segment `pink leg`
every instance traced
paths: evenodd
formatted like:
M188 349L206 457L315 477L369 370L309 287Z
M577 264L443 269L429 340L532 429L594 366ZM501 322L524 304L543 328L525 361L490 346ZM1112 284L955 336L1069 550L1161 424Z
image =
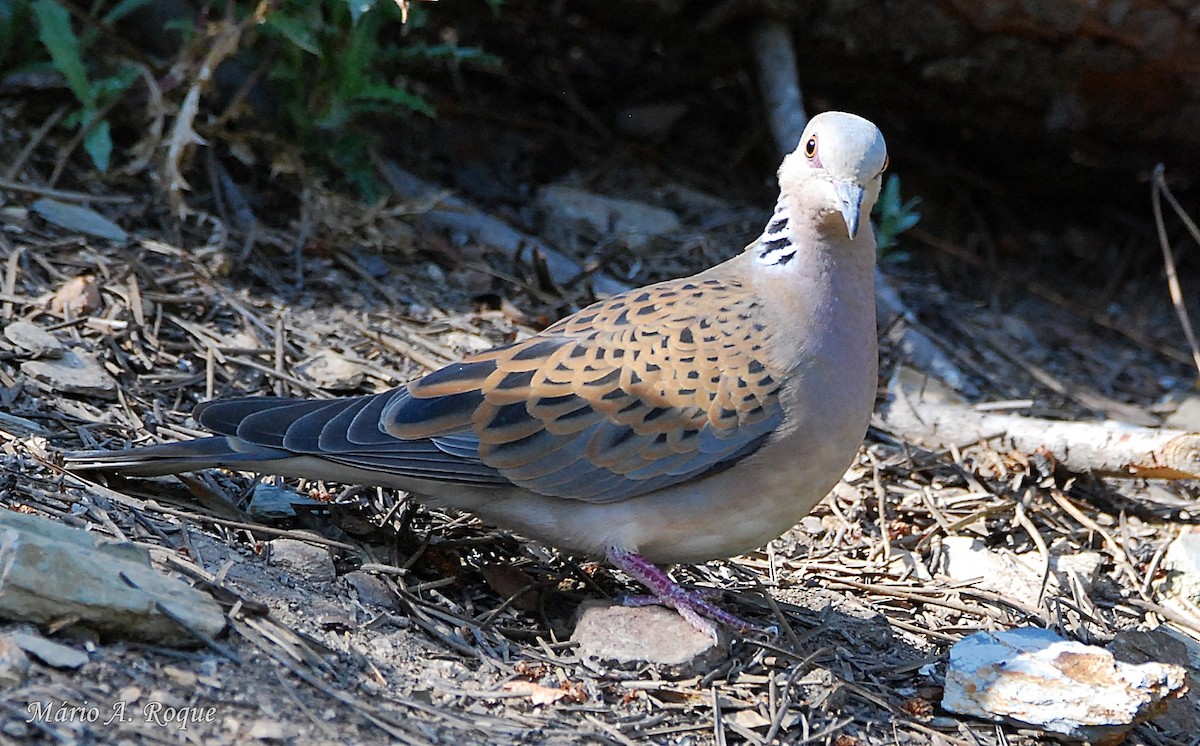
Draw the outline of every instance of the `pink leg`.
M637 607L653 605L661 605L661 601L658 597L651 595L626 595L617 598L620 604L627 607ZM707 601L713 602L719 600L723 595L721 590L713 588L697 588L691 592Z
M611 548L606 552L609 561L646 587L662 605L675 608L682 616L698 630L713 638L717 638L716 628L709 619L742 631L755 630L759 627L719 608L703 598L702 594L688 591L673 581L668 574L639 554L618 548ZM635 597L635 605L645 605L642 598Z

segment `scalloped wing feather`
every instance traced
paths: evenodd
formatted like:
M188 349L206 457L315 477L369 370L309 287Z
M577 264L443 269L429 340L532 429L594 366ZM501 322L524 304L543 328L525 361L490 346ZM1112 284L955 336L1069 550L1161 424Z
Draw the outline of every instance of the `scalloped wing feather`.
M541 494L599 502L617 501L680 483L725 467L753 452L783 421L779 397L781 372L770 369L765 353L771 332L762 319L762 309L738 280L695 278L673 281L622 294L596 304L520 343L477 354L419 380L394 395L381 412L380 427L400 440L475 436L478 460L517 485Z

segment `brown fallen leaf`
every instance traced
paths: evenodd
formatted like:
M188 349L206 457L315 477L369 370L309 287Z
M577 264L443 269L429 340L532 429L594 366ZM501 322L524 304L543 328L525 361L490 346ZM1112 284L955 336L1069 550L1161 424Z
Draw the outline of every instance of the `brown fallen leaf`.
M480 571L485 580L500 597L506 599L535 584L535 580L519 569L512 566L492 563L480 565ZM537 611L539 607L538 595L535 590L526 590L513 600L512 606L520 610L532 612Z
M74 316L87 316L103 307L103 301L101 297L99 287L93 275L81 275L66 282L56 291L50 302L51 310L58 314L69 313Z

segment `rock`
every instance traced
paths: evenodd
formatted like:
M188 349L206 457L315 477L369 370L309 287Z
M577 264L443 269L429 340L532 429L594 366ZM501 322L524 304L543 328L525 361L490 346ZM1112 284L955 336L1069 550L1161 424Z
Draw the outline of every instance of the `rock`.
M990 550L978 539L968 536L950 536L943 539L942 572L957 581L975 580L978 587L1034 604L1039 594L1043 570L1043 557L1038 551L1019 554L1006 550ZM1051 570L1047 583L1047 593L1054 593L1061 589L1070 587L1069 575L1077 577L1085 590L1090 591L1105 560L1100 553L1089 551L1063 555L1050 555Z
M29 632L11 632L8 637L21 650L31 655L46 664L55 668L66 669L75 669L79 668L88 662L89 658L87 654L74 648L47 639L37 634Z
M649 663L681 667L707 667L723 657L727 649L724 643L716 642L695 628L676 612L661 606L646 606L628 607L610 603L592 601L580 605L577 624L570 640L579 644L579 654L600 662L633 663Z
M1063 639L1052 631L1035 628L1021 628L1009 631L977 633L958 642L950 650L942 704L945 709L962 714L1039 729L1078 740L1116 743L1132 726L1161 712L1167 699L1183 695L1187 685L1187 671L1179 665L1155 662L1136 665L1118 661L1108 650Z
M1200 395L1190 395L1185 398L1171 415L1167 417L1163 424L1164 428L1184 430L1190 432L1200 432Z
M362 604L370 604L388 608L394 607L396 598L395 594L382 578L370 573L357 570L345 574L343 577L357 593L358 599Z
M336 571L328 550L300 540L285 538L269 541L271 562L302 578L318 582L332 582L336 577Z
M262 719L258 719L251 725L248 735L250 739L268 741L284 741L288 736L288 730L281 722L274 720Z
M1165 627L1142 631L1122 631L1106 646L1118 661L1133 664L1158 662L1174 664L1188 669L1193 680L1197 673L1190 657L1188 645ZM1175 737L1182 743L1200 731L1200 693L1192 687L1184 696L1168 701L1165 713L1152 719L1168 738Z
M654 239L677 232L681 227L680 221L671 211L634 201L609 197L562 185L551 185L539 191L537 203L544 216L544 231L549 239L560 245L569 245L581 234L593 239L612 238L622 240L632 251L637 251Z
M30 666L30 662L28 658L11 634L0 636L0 690L10 691L20 686Z
M21 363L21 371L47 390L54 392L112 398L116 397L116 383L94 356L73 351L65 351L59 360L32 360Z
M292 489L260 481L254 488L247 509L247 514L256 521L269 522L289 519L298 516L294 506L319 506L328 507L325 503L301 494Z
M324 350L296 366L297 370L309 378L320 388L337 391L355 390L360 387L366 376L361 367L333 350Z
M196 638L159 609L162 607L201 633L214 636L225 627L224 613L211 597L180 581L152 569L147 551L135 545L62 525L43 517L0 510L0 617L49 625L70 617L89 628L114 635L162 644L195 645Z
M63 345L60 340L51 333L32 323L20 321L15 321L5 326L4 331L5 337L25 354L33 358L62 358L64 351Z
M43 198L36 201L31 205L31 210L47 221L72 231L120 242L128 241L129 235L114 223L88 207L60 202L52 199Z
M1200 602L1200 532L1184 532L1175 538L1168 547L1164 557L1163 566L1167 571L1167 575L1161 589L1166 595L1186 599L1192 603Z

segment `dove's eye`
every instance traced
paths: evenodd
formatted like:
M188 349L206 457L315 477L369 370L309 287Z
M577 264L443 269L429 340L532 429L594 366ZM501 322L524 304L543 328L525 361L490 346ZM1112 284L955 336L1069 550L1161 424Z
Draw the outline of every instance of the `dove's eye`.
M885 160L880 172L881 176L887 170L890 164L890 156L885 155Z
M817 139L815 135L808 139L805 145L804 151L806 156L810 159L815 157L817 149Z

